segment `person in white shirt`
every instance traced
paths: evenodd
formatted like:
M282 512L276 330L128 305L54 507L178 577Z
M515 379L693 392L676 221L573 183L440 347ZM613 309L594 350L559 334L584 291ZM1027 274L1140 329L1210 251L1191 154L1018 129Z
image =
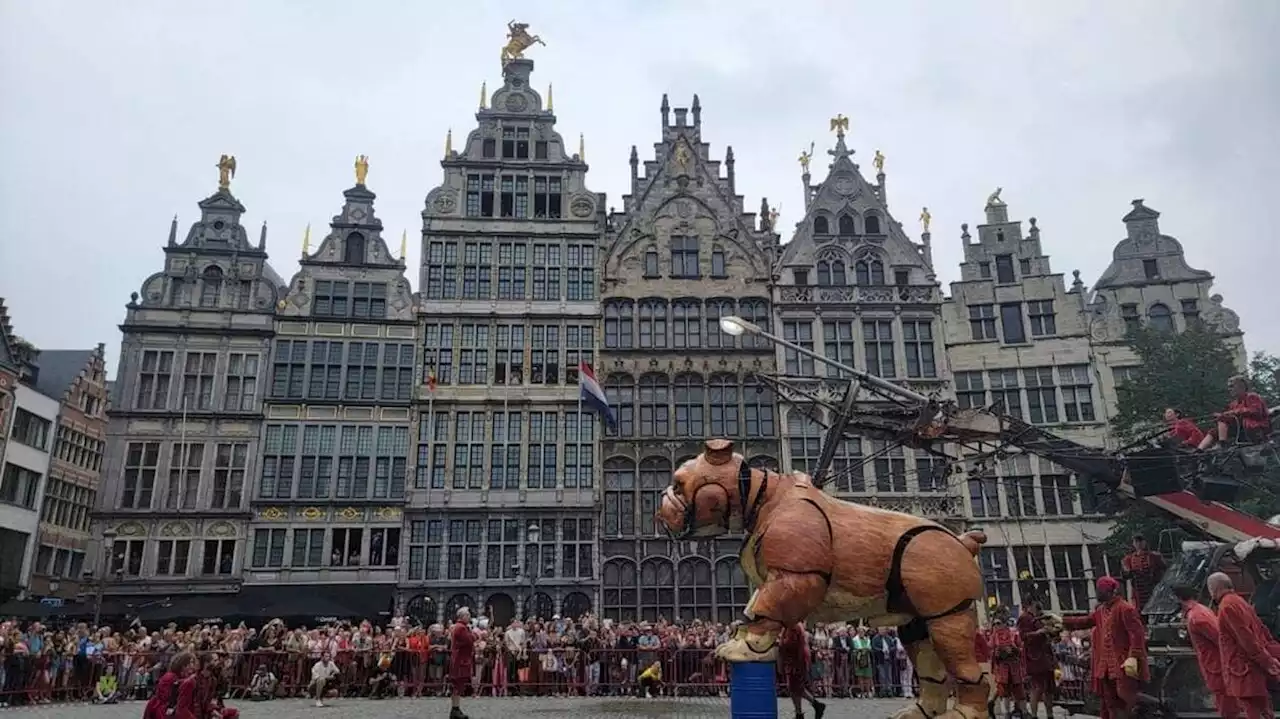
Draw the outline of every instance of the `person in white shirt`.
M314 688L316 700L316 707L324 707L323 701L326 686L339 675L339 669L333 661L330 654L326 651L321 656L320 660L313 665L311 672L311 684Z

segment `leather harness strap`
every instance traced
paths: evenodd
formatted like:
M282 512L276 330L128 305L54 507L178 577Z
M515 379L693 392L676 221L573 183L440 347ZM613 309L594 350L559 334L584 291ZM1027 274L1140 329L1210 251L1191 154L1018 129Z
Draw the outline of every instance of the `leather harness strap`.
M889 612L913 615L919 620L926 621L934 620L967 610L974 603L972 598L966 599L951 609L941 613L932 615L920 615L907 594L902 578L902 561L907 547L911 540L927 531L942 531L959 541L958 537L945 528L937 525L920 525L907 530L899 539L894 548L889 575L886 582L886 605Z

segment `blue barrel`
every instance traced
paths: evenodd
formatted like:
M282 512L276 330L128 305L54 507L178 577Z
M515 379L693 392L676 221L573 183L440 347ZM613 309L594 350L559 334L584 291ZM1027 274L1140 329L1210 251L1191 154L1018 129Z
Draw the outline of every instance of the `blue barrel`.
M730 705L731 719L778 719L777 682L775 662L738 662L731 664L730 693Z

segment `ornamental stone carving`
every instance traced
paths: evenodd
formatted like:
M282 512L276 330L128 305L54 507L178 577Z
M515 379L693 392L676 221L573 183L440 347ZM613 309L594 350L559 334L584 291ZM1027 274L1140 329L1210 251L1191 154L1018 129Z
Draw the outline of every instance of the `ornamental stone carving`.
M584 194L576 195L571 201L570 206L570 211L573 216L580 218L587 218L594 212L595 204L593 200L588 196Z

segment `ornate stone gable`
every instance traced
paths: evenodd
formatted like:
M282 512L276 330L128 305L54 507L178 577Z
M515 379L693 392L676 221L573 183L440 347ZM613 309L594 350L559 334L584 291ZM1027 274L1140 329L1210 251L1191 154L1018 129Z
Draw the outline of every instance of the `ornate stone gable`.
M1113 250L1113 260L1095 284L1095 289L1150 283L1154 279L1170 282L1212 282L1214 276L1210 272L1194 268L1188 264L1182 244L1173 237L1161 234L1158 225L1159 212L1146 206L1141 198L1133 201L1133 209L1121 219L1126 225L1127 237L1119 242ZM1151 276L1150 264L1145 261L1155 262L1155 277Z

